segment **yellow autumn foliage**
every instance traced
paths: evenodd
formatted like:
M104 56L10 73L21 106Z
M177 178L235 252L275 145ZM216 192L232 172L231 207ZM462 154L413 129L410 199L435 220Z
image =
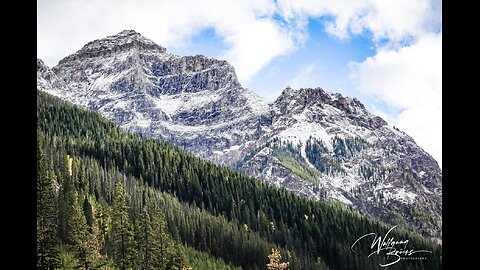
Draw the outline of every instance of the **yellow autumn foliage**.
M73 161L73 157L70 157L68 154L67 156L67 165L69 176L72 176L73 172L72 169Z
M268 255L269 261L270 262L266 264L268 270L289 270L289 262L281 262L281 255L279 250L275 249L272 248L272 252Z

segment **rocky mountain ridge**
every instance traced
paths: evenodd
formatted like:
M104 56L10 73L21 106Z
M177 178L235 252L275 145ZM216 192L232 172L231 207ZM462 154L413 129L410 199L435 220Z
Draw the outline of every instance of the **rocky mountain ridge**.
M325 91L320 88L295 90L287 87L273 103L268 103L256 94L241 86L231 65L224 61L201 56L178 56L168 53L166 49L132 30L127 30L114 35L90 42L77 52L61 60L58 65L50 69L41 60L37 60L37 83L38 89L99 112L125 129L168 140L201 157L235 168L255 177L314 199L334 198L361 212L394 224L405 224L428 236L441 241L442 173L436 161L418 146L411 137L391 126L381 118L368 112L360 101Z

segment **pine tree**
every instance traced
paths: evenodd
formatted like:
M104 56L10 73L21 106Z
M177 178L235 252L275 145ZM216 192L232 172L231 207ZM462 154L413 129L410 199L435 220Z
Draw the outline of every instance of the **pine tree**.
M58 199L58 227L59 237L62 243L68 243L67 237L68 227L68 212L70 204L69 200L71 199L70 192L72 192L73 186L70 179L66 178L68 179L63 180L59 190Z
M94 220L86 237L86 240L83 246L84 250L84 261L85 269L100 269L100 267L104 266L106 262L105 260L106 258L100 253L102 244L101 241L102 236L97 222Z
M37 227L37 269L54 269L59 264L59 260L57 246L57 227L55 198L55 194L51 179L47 178L47 171L43 152L39 144L37 142L37 182L36 186L37 196L37 215L36 219Z
M108 234L110 222L109 208L107 204L103 198L100 198L102 199L98 201L96 205L96 210L94 214L97 224L99 232L98 238L100 246L100 254L105 257L108 257L107 250Z
M62 270L72 270L77 269L78 261L73 255L73 254L64 250L60 252L59 256L59 260L60 260L58 268Z
M167 267L166 269L178 270L189 269L187 265L187 258L179 244L175 243L170 246L168 250L168 256Z
M117 182L115 187L115 191L113 199L112 220L112 232L113 258L117 267L121 270L131 269L134 267L136 254L133 233L133 228L130 222L128 213L129 205L128 207L127 196L123 183Z
M169 254L168 251L171 244L171 240L168 234L167 230L167 226L165 218L161 210L156 210L152 217L152 224L153 234L152 245L154 257L153 265L160 268L165 267L167 264Z
M102 237L99 225L94 216L94 211L92 206L88 201L86 196L81 208L80 200L74 196L73 200L74 202L72 211L73 215L71 218L72 225L68 227L72 230L69 233L69 239L75 238L73 249L79 262L78 268L87 270L88 269L97 269L104 264L104 257L100 254ZM88 218L91 218L91 225L88 224ZM86 200L89 203L85 203Z
M90 269L96 269L99 264L99 257L98 237L98 227L88 227L82 204L79 199L76 191L69 192L68 200L69 202L67 210L67 238L70 249L74 252L75 256L78 260L78 268L87 270Z
M76 250L80 250L82 245L86 239L87 232L87 228L86 219L82 209L79 202L77 192L73 191L69 193L69 204L67 210L67 242L72 248Z
M93 210L91 203L89 201L87 196L85 196L83 203L83 210L86 220L86 222L90 230L92 226L94 221Z
M152 242L154 238L152 229L150 216L145 206L141 214L140 223L140 257L141 263L140 265L142 270L153 269L152 264L155 259L155 256Z

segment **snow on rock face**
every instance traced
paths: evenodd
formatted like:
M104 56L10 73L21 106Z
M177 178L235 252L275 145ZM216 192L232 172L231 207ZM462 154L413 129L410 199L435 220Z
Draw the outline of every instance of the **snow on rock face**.
M99 112L125 129L168 140L197 155L220 164L224 164L270 183L315 200L333 198L363 213L392 223L405 222L426 236L441 240L442 174L438 164L407 135L391 126L381 118L368 112L360 101L318 88L296 89L286 88L272 105L239 84L233 67L225 61L201 56L177 56L132 30L126 30L114 35L90 42L77 52L61 60L58 65L50 69L41 60L37 60L37 83L38 89Z
M160 53L165 53L166 49L156 44L133 30L125 30L115 35L109 36L105 38L92 41L85 45L82 49L60 61L60 64L82 59L106 56L107 55L129 50L132 48L147 50Z
M260 140L264 143L257 146L238 166L248 174L274 182L282 182L285 187L295 182L295 189L312 199L333 198L363 213L394 223L400 221L392 219L392 215L397 216L420 232L437 240L441 239L442 173L435 160L427 153L415 144L411 137L391 126L382 119L368 112L358 100L327 92L320 88L295 90L287 87L272 105L271 112L271 132L267 132ZM292 166L308 172L314 171L308 176L296 173ZM287 161L290 158L298 161L296 165ZM268 175L267 169L278 173ZM318 184L312 181L312 177L318 180ZM420 210L412 211L412 207Z
M39 89L101 113L125 129L169 140L200 156L225 164L232 164L238 160L246 142L257 140L262 132L262 118L268 110L268 104L254 93L242 87L238 81L234 69L228 62L199 55L182 57L170 54L162 47L132 30L126 30L114 35L90 42L77 52L61 60L58 65L49 70L39 59L37 79ZM226 151L235 144L240 146L237 151Z
M50 93L61 92L65 92L68 88L67 84L53 72L52 72L50 68L46 66L42 60L37 59L37 86L38 90L41 90Z

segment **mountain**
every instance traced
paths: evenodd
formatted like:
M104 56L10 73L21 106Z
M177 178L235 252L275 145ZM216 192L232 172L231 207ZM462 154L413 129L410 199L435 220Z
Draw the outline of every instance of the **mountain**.
M363 213L392 224L402 224L441 242L442 173L436 161L416 144L411 137L390 125L381 118L368 112L360 101L325 91L321 88L296 90L288 88L271 104L239 84L233 67L224 61L201 56L177 56L132 30L125 30L115 35L92 41L75 53L62 59L57 66L50 69L39 59L37 63L37 83L38 89L98 112L127 130L170 141L196 155L241 171L315 200L336 199Z
M437 162L427 153L418 146L411 137L394 127L390 126L383 119L368 112L363 104L358 100L327 92L320 88L294 90L287 87L272 105L271 113L272 119L271 132L260 139L265 143L250 152L237 164L237 168L251 175L290 189L315 199L334 198L364 213L381 219L392 224L408 224L426 235L441 238L442 186L442 174Z
M230 164L239 159L241 151L233 151L255 142L262 131L263 117L269 106L257 95L241 86L235 74L234 68L225 61L200 56L189 56L181 57L167 53L165 48L157 45L134 31L127 30L103 39L92 41L75 53L63 59L50 72L44 72L49 69L39 62L39 77L50 83L39 80L39 89L99 112L115 122L124 129L167 139L198 155L220 163ZM67 87L60 86L58 81L64 81Z
M339 203L311 200L194 156L167 141L148 138L124 131L98 113L90 111L42 92L37 91L37 199L37 229L38 258L54 258L58 248L63 268L74 268L80 264L83 268L130 269L182 269L179 265L188 265L200 269L237 269L261 270L266 268L267 258L273 247L281 252L282 259L290 262L289 269L379 269L379 265L397 257L370 256L372 236L356 245L354 253L350 247L361 236L371 232L385 235L391 226L358 214ZM430 251L422 254L423 260L401 260L388 269L441 269L442 247L400 226L390 232L389 237L408 240L408 249ZM50 236L47 242L44 236Z

